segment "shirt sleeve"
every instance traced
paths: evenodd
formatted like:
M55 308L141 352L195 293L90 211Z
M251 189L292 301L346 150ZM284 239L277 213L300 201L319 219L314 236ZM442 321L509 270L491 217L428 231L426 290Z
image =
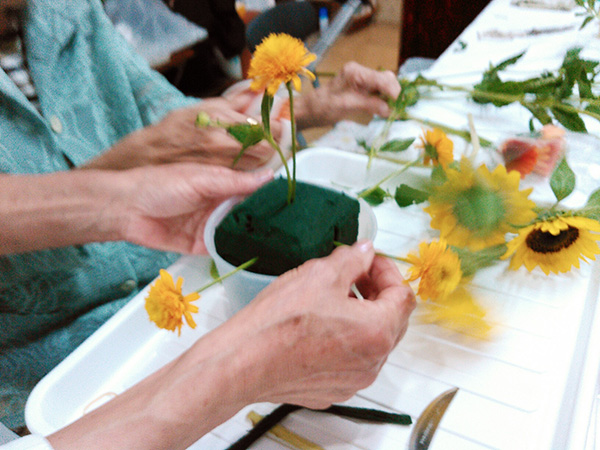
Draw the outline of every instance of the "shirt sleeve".
M37 435L29 435L24 437L14 440L4 445L0 445L0 450L54 450L50 444L43 436Z

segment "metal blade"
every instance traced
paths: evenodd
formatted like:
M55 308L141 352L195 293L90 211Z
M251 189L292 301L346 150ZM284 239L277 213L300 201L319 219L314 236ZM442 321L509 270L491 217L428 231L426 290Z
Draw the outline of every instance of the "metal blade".
M458 390L458 388L453 388L441 394L430 403L421 414L414 426L409 439L408 450L427 450L433 438L433 436L445 412Z
M308 66L309 71L314 72L317 64L322 58L326 52L333 44L349 23L353 15L362 4L362 0L348 0L337 13L327 29L311 50L317 57L315 61Z

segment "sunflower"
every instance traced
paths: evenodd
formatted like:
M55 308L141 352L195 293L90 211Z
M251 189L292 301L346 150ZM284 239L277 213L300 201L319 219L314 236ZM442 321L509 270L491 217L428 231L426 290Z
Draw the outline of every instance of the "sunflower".
M432 161L434 165L441 164L445 169L453 160L453 141L449 139L444 131L438 128L434 128L433 130L425 131L423 136L421 136L421 143L419 147L424 149L424 163L427 164Z
M187 323L191 328L195 328L196 324L192 317L191 313L197 313L199 309L196 305L190 303L200 298L199 292L194 292L185 296L182 295L182 290L183 278L179 277L175 286L172 276L165 270L161 269L159 277L151 287L145 303L145 308L151 321L155 323L159 328L166 329L172 331L178 330L178 335L180 335L184 316Z
M291 81L295 90L299 92L301 87L300 73L314 80L316 76L305 67L316 59L316 55L309 53L301 40L283 33L277 34L272 33L261 42L256 48L249 67L248 76L253 79L251 90L260 91L266 88L268 94L272 96L276 93L281 83L287 83Z
M526 224L535 218L535 203L527 198L532 189L519 191L520 174L515 171L507 173L506 168L500 164L491 172L484 164L475 171L468 159L463 158L458 169L448 168L446 172L447 178L445 182L435 187L429 199L431 205L423 209L431 215L431 227L440 230L440 236L451 245L477 250L504 243L506 233L518 226Z
M417 294L424 300L432 299L435 300L441 300L445 298L456 289L462 277L462 272L460 268L460 261L458 255L451 250L447 245L445 241L442 240L429 243L422 242L419 246L419 255L411 253L407 256L406 261L412 265L408 270L412 273L408 280L413 281L420 278Z
M507 251L501 259L511 258L509 267L515 270L523 265L531 272L538 265L545 274L567 272L574 266L579 268L579 259L586 261L586 257L595 261L595 255L600 254L600 249L596 241L600 240L600 228L600 223L592 219L579 216L559 216L540 220L531 225L521 229L516 237L507 243Z

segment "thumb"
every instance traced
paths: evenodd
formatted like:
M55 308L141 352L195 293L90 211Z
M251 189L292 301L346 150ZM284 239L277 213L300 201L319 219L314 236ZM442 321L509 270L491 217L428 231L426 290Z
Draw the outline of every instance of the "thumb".
M373 243L369 240L361 240L350 246L343 246L336 249L329 257L334 266L338 268L339 278L344 287L347 288L359 279L370 270L375 254Z
M212 186L213 195L227 197L237 195L245 195L253 192L264 184L273 179L274 174L272 169L265 169L255 172L248 172L228 170L224 171L223 176L216 177Z

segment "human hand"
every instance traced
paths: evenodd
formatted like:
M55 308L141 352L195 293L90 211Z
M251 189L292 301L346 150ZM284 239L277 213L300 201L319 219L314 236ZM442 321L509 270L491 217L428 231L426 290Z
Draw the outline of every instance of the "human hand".
M113 202L113 213L119 220L120 234L124 240L149 247L183 253L204 253L206 249L203 238L203 231L207 218L221 202L234 195L247 195L272 178L274 174L269 170L250 173L235 171L223 167L192 164L173 164L164 166L135 169L127 172L128 185L132 187Z
M389 353L405 333L409 316L415 306L414 295L391 260L375 255L371 243L362 242L350 247L337 248L329 257L311 261L281 276L245 308L224 324L201 338L185 353L122 394L49 437L51 444L58 450L125 448L139 450L164 448L174 450L187 448L203 435L249 404L261 401L293 403L311 408L324 408L334 402L345 400L373 382ZM360 300L350 295L350 287L355 282L366 300Z
M157 165L180 162L190 162L231 167L242 146L223 129L218 127L206 127L200 128L195 125L196 118L199 112L204 111L214 120L219 120L225 123L245 123L249 117L237 111L239 106L222 98L205 99L197 105L172 111L162 121L132 133L121 140L103 154L86 164L83 168L120 170L148 165ZM265 140L245 150L243 157L236 164L235 169L247 170L254 169L267 163L275 152ZM273 132L276 138L279 132L278 125L274 125Z
M387 357L406 331L409 316L415 306L414 294L391 260L375 255L371 242L362 242L350 247L337 248L329 257L310 261L300 267L281 276L245 308L230 320L229 327L234 327L238 335L235 340L245 343L245 353L254 355L259 362L255 370L254 391L247 387L247 392L255 394L249 401L287 402L313 408L324 408L335 402L345 400L373 382ZM356 299L349 289L354 282L366 300ZM243 329L250 333L244 337Z
M396 98L400 92L400 86L395 74L390 71L377 71L363 66L355 62L350 62L345 64L340 73L327 83L318 88L299 97L295 102L297 123L300 129L316 126L331 125L343 119L359 113L387 117L391 111L385 99L390 98Z

